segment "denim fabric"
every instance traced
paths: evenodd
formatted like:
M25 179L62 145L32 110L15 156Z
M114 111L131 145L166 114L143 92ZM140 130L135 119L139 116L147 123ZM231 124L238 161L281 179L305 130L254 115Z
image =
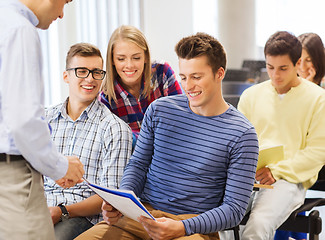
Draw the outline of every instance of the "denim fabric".
M78 217L76 218L71 218L67 220L57 223L54 228L55 234L57 240L71 240L78 236L80 234L87 230L93 226L93 224L88 221L85 217Z

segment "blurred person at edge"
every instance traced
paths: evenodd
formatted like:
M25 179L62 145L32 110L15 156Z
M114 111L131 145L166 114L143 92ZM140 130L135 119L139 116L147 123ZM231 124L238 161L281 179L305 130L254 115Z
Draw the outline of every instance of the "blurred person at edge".
M321 86L321 87L325 88L325 54L324 45L321 39L318 34L312 33L304 33L297 37L302 44L303 49L302 50L302 54L297 66L298 66L297 71L298 75Z
M299 76L304 78L312 82L325 88L325 54L324 47L323 43L321 39L317 34L313 33L305 33L298 36L298 38L302 45L302 53L300 58L297 63L297 72ZM306 233L277 230L275 235L274 240L286 240L291 237L297 240L303 240L308 238ZM303 212L298 215L305 215L305 212Z

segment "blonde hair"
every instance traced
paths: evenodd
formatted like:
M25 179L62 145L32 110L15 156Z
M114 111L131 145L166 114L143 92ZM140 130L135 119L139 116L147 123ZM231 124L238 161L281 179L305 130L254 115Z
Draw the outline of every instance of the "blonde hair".
M105 78L102 84L101 89L107 97L110 104L112 99L117 103L117 100L114 89L114 80L118 78L118 74L113 63L113 54L114 46L118 41L122 40L131 42L135 44L144 51L145 57L145 61L143 73L144 79L144 88L142 94L145 97L150 97L151 85L151 64L149 47L146 39L144 35L140 30L133 26L122 25L113 32L109 41L107 49L106 64L106 69L107 73Z

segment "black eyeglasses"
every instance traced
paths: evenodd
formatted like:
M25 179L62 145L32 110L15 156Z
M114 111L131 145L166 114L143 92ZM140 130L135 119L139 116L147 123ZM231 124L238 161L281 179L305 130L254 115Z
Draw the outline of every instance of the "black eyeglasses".
M87 78L91 72L93 79L98 80L103 80L105 76L106 72L103 70L98 69L90 70L87 68L82 67L78 67L76 68L70 68L66 69L67 71L72 70L76 71L75 72L76 77L81 78Z

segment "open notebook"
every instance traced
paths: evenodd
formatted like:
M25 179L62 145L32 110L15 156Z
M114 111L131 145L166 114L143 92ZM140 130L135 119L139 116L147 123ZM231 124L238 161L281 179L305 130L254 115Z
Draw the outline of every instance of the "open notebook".
M94 184L89 182L88 180L84 179L88 186L105 201L111 205L125 216L130 218L136 221L138 217L143 216L155 220L155 219L138 199L133 191L127 190L115 189L111 189Z

